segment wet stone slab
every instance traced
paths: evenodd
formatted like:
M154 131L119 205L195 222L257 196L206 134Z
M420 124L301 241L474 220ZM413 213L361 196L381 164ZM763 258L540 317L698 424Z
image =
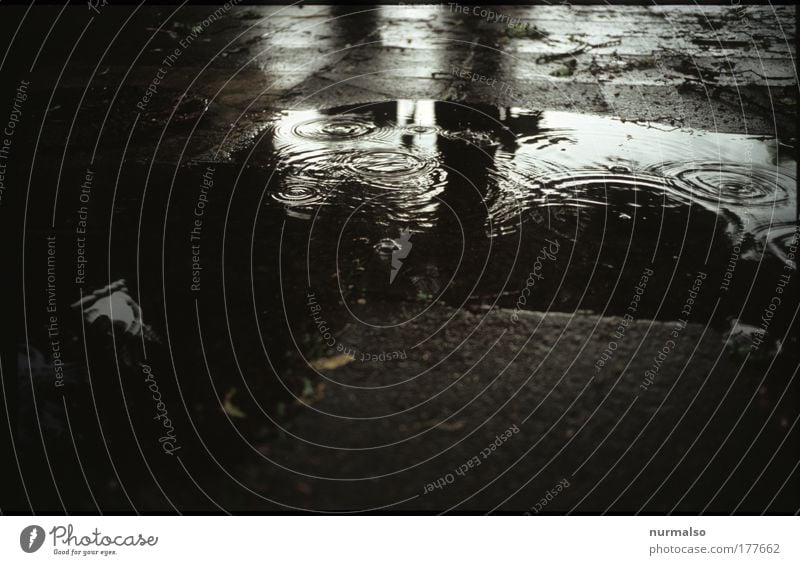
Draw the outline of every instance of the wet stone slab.
M745 408L762 381L757 371L741 373L727 353L726 336L693 322L684 327L642 319L620 330L621 319L584 314L521 313L515 326L510 326L513 310L454 310L435 305L422 324L409 324L390 332L371 331L359 325L337 338L355 352L355 359L343 367L319 371L317 391L303 400L310 406L287 425L285 439L260 449L265 459L248 470L249 484L266 484L259 492L269 500L322 510L362 508L488 510L524 511L556 482L566 477L572 486L548 509L556 512L612 510L645 507L662 512L675 509L668 492L679 491L706 501L717 491L717 481L688 450L714 454L730 430L724 422L728 417L759 421L758 409ZM736 456L748 434L746 423L733 434L739 438L721 447L720 460ZM404 347L408 359L382 361L362 358L361 352L390 352ZM487 456L481 453L504 431L516 425L521 431ZM652 379L654 359L671 339L676 345ZM477 456L481 464L460 477L455 471ZM446 326L443 334L424 342L426 330ZM736 479L746 483L759 466L755 464ZM430 489L429 484L450 474L446 487ZM378 304L375 308L393 312L395 321L400 317L394 305ZM688 452L689 456L675 475L674 464ZM788 412L769 423L777 431ZM725 492L715 504L725 507ZM470 334L469 347L461 340Z

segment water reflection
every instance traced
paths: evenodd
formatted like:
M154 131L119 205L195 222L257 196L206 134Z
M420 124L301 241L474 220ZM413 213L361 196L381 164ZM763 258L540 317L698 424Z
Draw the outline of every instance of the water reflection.
M517 294L529 263L545 241L557 238L565 245L553 269L526 306L535 309L590 309L612 313L622 291L639 276L642 267L654 263L682 275L714 269L718 257L728 257L735 247L741 260L775 272L789 260L787 250L795 225L796 189L795 162L781 144L752 137L697 131L668 130L596 116L430 101L398 100L319 111L285 112L275 120L262 143L275 167L267 187L271 207L282 206L285 217L301 220L290 228L308 234L309 279L326 288L334 278L344 304L358 310L370 296L427 302L438 299L460 306L465 300L500 301ZM384 242L396 240L400 233L413 233L414 252L409 254L396 281L389 279L391 256ZM643 306L641 315L674 317L668 301Z

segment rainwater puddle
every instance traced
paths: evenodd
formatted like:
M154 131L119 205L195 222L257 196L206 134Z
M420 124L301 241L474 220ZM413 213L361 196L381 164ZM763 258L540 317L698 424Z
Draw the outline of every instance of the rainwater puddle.
M302 240L306 283L313 288L335 288L341 304L355 312L375 298L420 302L420 312L436 299L457 306L468 302L520 307L519 296L543 247L552 251L522 308L539 310L574 311L581 308L612 315L624 313L645 268L659 273L636 310L636 317L677 319L686 299L685 290L699 273L710 274L705 291L709 299L691 314L698 319L749 317L748 296L772 292L775 277L785 266L794 267L790 252L796 235L796 165L790 148L777 140L632 123L599 116L419 100L401 100L315 111L291 111L278 115L255 145L236 155L238 161L269 163L264 202L271 221L259 223L262 238L270 238L276 216L283 222L282 229ZM402 232L407 243L398 260L397 240Z

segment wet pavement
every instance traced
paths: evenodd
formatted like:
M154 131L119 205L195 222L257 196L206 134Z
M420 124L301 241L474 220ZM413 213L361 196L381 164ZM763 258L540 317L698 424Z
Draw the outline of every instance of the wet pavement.
M104 8L3 7L4 36L15 38L3 65L10 115L18 117L2 194L6 235L21 243L19 292L17 385L6 382L19 422L15 439L22 480L18 511L261 511L755 512L796 512L797 418L797 248L795 16L793 7L494 7L476 15L471 6L300 7ZM569 484L543 505L539 502L559 484Z

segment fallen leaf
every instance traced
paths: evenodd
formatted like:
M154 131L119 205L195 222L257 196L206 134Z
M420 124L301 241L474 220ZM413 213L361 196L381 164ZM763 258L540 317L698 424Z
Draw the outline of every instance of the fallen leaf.
M309 362L309 364L313 369L320 370L332 370L345 365L353 361L355 359L350 355L342 354L335 356L317 359Z
M452 432L453 431L457 431L463 428L466 424L466 420L458 420L438 423L436 420L432 420L425 422L425 427L432 427L437 428L442 431Z
M237 391L235 387L229 390L225 395L223 402L223 408L226 413L232 417L237 418L246 418L246 414L238 407L234 404L232 400Z

